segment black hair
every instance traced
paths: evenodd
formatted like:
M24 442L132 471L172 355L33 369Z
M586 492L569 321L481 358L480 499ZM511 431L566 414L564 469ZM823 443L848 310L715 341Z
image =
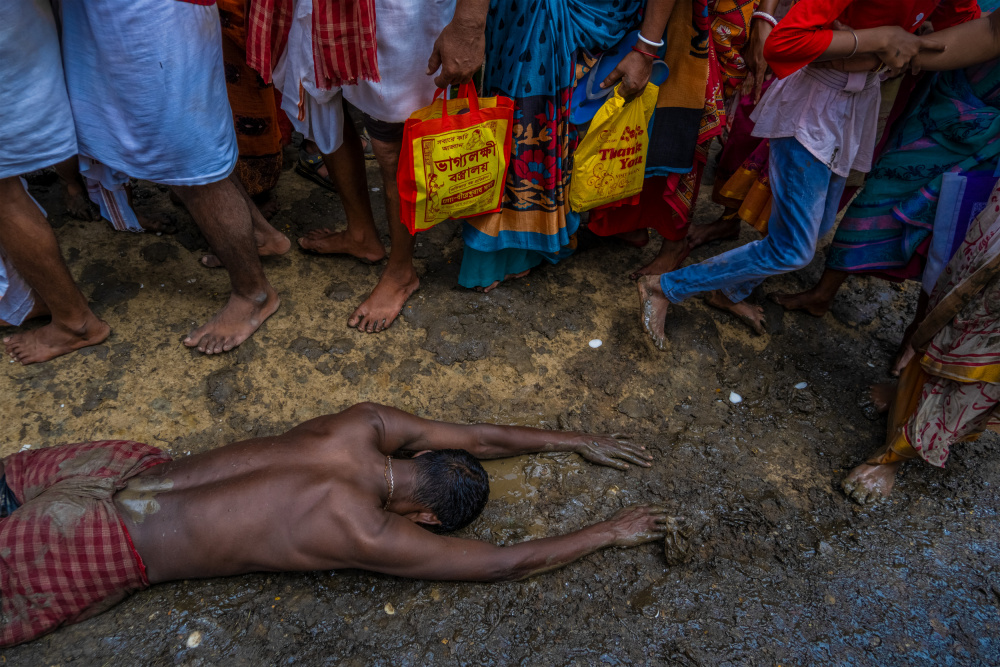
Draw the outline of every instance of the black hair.
M447 449L427 452L412 459L416 465L416 490L414 500L427 507L435 513L442 524L428 527L436 532L450 532L458 530L468 525L477 518L484 508L489 496L489 482L487 473L476 458L464 450Z

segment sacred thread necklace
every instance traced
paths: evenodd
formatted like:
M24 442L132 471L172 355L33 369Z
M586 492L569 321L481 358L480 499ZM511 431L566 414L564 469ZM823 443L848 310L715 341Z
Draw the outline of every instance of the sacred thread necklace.
M391 502L394 490L394 483L391 460L391 456L387 455L384 470L384 476L387 486L388 492L388 496L383 507L383 511L387 511Z

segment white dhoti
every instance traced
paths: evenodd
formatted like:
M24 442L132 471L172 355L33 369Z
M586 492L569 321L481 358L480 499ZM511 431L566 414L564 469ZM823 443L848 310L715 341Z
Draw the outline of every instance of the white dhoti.
M63 73L58 34L49 0L3 0L0 4L0 178L13 177L55 164L71 157L77 153L77 140Z
M295 15L286 47L273 69L273 82L282 94L282 106L296 130L316 143L323 154L333 153L342 144L344 119L341 101L345 99L371 118L388 123L402 123L415 111L431 103L435 92L434 75L428 76L425 69L440 31L452 20L456 0L375 0L377 53L380 82L361 81L356 85L320 91L316 86L312 44L312 0L295 0Z
M237 142L225 84L221 31L217 8L169 0L62 0L64 69L76 127L81 157L108 167L99 173L112 187L115 173L167 185L200 185L221 181L234 169L238 156Z

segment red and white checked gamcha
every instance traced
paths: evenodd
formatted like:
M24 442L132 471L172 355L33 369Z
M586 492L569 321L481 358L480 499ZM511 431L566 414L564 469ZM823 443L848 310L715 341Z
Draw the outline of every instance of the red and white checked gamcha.
M144 569L112 500L113 494L125 485L127 479L152 466L171 460L169 455L153 447L132 441L104 441L65 445L17 453L4 460L6 483L22 506L0 522L0 647L13 645L35 638L68 623L79 622L111 607L132 592L149 586Z
M363 79L376 82L380 80L377 62L375 10L374 0L314 0L312 35L316 85L322 89L354 84ZM266 83L271 83L273 69L285 48L294 14L294 0L251 0L247 33L247 64L258 72Z

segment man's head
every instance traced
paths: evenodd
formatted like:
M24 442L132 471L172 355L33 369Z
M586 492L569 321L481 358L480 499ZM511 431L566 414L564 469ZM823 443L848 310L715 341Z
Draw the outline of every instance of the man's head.
M413 459L416 469L416 490L413 500L429 509L437 518L440 524L431 526L423 524L436 532L451 532L467 526L483 511L489 495L489 483L487 473L476 458L464 450L447 449L422 453Z

